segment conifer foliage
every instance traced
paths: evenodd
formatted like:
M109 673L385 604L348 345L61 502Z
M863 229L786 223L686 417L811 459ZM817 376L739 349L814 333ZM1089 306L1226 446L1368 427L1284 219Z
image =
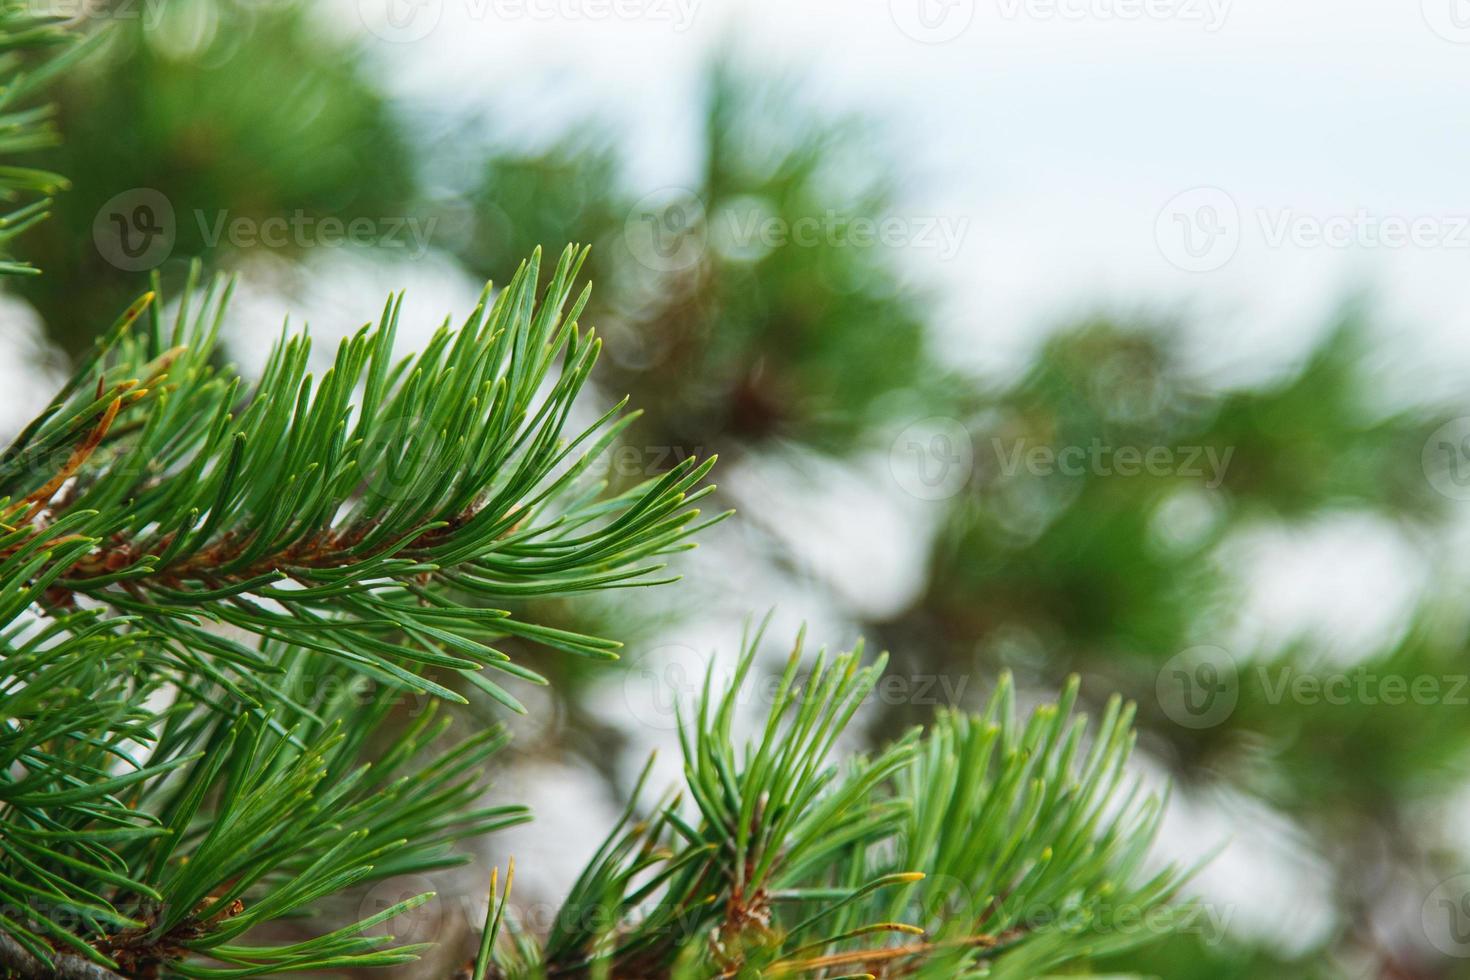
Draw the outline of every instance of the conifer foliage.
M403 297L343 342L318 376L307 334L285 330L256 380L225 366L217 347L230 287L192 279L167 303L157 282L100 339L51 403L0 456L0 977L223 978L402 967L422 952L374 929L429 898L422 895L354 922L302 926L321 900L358 884L462 861L453 844L529 819L524 807L489 801L488 764L507 739L497 726L450 738L453 714L471 693L524 712L515 690L545 680L496 645L611 660L619 644L535 621L526 601L665 582L664 557L692 545L711 462L689 459L633 487L610 492L587 471L634 417L617 405L584 430L569 429L600 344L578 321L589 293L575 284L587 252L569 247L544 276L538 252L455 327L447 321L416 354L396 350ZM1006 679L980 714L948 713L872 755L854 754L848 728L881 679L882 658L792 651L756 738L744 743L738 726L761 643L753 637L725 691L710 682L683 722L684 787L649 802L637 792L544 935L517 923L509 887L494 884L478 955L462 971L470 977L1030 976L1149 938L1119 919L1167 909L1182 876L1147 866L1161 803L1130 783L1131 710L1114 701L1094 729L1072 714L1076 685L1021 723ZM5 149L18 151L48 140L44 111L12 106L37 78L6 62ZM63 41L56 28L6 4L0 22L7 49ZM0 176L11 195L60 188L61 179L9 167ZM5 237L45 214L38 199L7 217ZM395 709L410 695L430 707L406 722Z
M760 645L760 634L750 642L723 694L707 678L702 698L681 726L685 784L635 820L636 798L575 885L544 940L515 933L492 954L500 905L493 902L477 977L1006 977L1025 978L1131 946L1149 936L1141 921L1168 932L1185 912L1165 906L1183 877L1171 867L1148 873L1143 864L1160 815L1160 801L1126 784L1123 767L1132 744L1131 711L1114 698L1096 730L1072 712L1077 686L1019 723L1010 678L1003 677L984 711L977 714L948 712L871 756L836 757L845 730L880 682L886 657L867 661L862 650L806 656L799 637L773 692L757 738L741 746L735 725Z
M405 693L464 703L465 684L523 711L502 680L539 683L539 675L489 644L507 636L595 659L615 656L616 643L539 625L497 608L533 596L564 596L649 579L694 527L707 464L693 461L612 498L579 479L583 468L630 417L615 410L574 438L561 437L566 415L596 356L597 340L579 330L570 293L581 251L567 250L537 305L535 258L457 329L441 328L421 355L392 360L400 301L390 302L379 325L348 338L318 382L307 371L308 339L284 336L255 386L211 364L227 289L213 288L166 319L146 296L109 331L53 404L15 439L0 470L0 619L5 716L0 741L9 776L0 783L5 864L0 890L10 910L3 923L12 942L43 960L64 949L111 966L140 967L200 952L237 965L235 972L179 975L236 975L355 962L394 962L410 953L373 954L356 929L288 950L236 945L247 930L358 880L436 865L447 842L523 818L515 807L473 811L483 761L502 741L492 730L427 763L420 751L442 728L426 713L370 771L360 765L362 744ZM364 712L354 674L376 692Z

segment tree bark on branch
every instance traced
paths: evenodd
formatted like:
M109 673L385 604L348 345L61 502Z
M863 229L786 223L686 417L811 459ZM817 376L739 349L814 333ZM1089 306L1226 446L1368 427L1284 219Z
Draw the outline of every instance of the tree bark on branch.
M127 980L120 975L78 955L58 952L52 955L53 965L48 966L26 949L7 935L0 933L0 969L5 976L20 980Z

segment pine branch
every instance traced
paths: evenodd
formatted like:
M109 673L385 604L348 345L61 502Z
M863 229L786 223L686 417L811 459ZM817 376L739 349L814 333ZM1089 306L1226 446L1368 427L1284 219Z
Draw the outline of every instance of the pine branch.
M0 931L0 972L19 980L126 980L118 974L80 956L63 954L53 956L49 964L35 956L4 933Z
M300 338L282 341L255 390L241 399L237 380L216 375L209 363L226 295L209 295L193 318L184 303L170 335L155 314L144 337L130 334L149 297L123 316L62 400L20 437L0 466L0 491L14 494L7 523L37 530L83 512L95 548L55 572L51 600L65 607L85 598L133 617L170 650L207 650L252 690L259 659L239 643L198 626L201 615L268 639L289 639L347 659L379 680L458 701L461 695L422 676L423 667L448 668L518 711L518 701L479 672L485 667L539 682L485 642L495 636L516 636L587 657L611 658L617 644L519 622L506 611L470 607L458 595L489 604L622 586L649 577L663 567L647 560L682 548L699 512L689 508L711 463L690 461L613 499L599 500L576 482L591 460L631 418L613 411L572 441L556 438L597 356L598 342L575 326L586 293L566 310L581 253L565 252L539 309L534 301L538 262L533 259L491 303L488 295L460 332L442 329L419 359L390 362L400 305L391 302L377 331L365 329L341 345L333 368L315 385L306 368L309 346ZM34 488L38 460L62 459ZM63 501L46 506L69 480Z
M1116 926L1111 916L1156 914L1167 932L1169 900L1182 879L1172 868L1145 878L1140 865L1154 834L1159 803L1119 784L1131 739L1128 711L1115 702L1082 754L1085 719L1070 717L1077 686L1020 726L1008 678L981 715L942 715L929 732L914 731L874 757L830 761L837 741L879 679L883 659L863 666L861 651L806 660L799 638L780 680L763 729L755 741L738 750L732 723L760 641L749 643L729 689L720 695L708 688L682 730L689 811L667 795L643 821L633 819L639 793L578 880L543 941L518 931L494 947L497 976L558 977L606 976L669 977L745 976L1027 977L1150 938Z
M508 636L595 658L613 658L618 644L523 620L512 612L527 597L572 595L656 580L657 556L686 548L708 464L694 462L609 498L583 471L626 421L616 409L570 440L561 431L597 357L597 341L578 327L572 284L584 253L566 250L538 304L538 255L498 294L489 290L461 330L440 329L420 356L392 360L400 301L390 302L379 325L347 339L319 383L308 373L305 337L283 337L259 382L249 387L217 367L214 349L228 290L187 290L170 325L148 295L121 317L59 395L0 460L0 904L22 914L0 918L8 942L44 964L77 955L123 975L242 976L346 966L395 966L418 953L363 931L426 898L288 947L243 943L256 926L307 911L315 900L355 884L459 862L450 845L527 819L524 807L479 805L487 760L505 741L493 725L455 739L431 702L372 766L369 743L409 696L465 701L473 690L520 711L520 703L484 670L524 682L545 682L488 644ZM204 970L194 956L229 964Z
M97 36L79 43L63 17L36 15L35 6L14 0L0 1L0 126L5 154L26 153L56 145L59 141L51 106L23 107L29 99L91 51ZM70 186L64 176L32 167L14 166L8 163L0 167L0 200L30 199L0 216L0 275L37 275L41 271L28 263L8 259L9 242L50 216L51 196Z

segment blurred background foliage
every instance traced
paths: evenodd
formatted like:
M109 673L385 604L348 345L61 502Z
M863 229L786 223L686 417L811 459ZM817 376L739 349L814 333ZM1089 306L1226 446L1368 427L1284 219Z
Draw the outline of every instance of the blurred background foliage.
M175 241L168 266L176 272L208 251L218 213L255 220L301 212L316 219L402 214L414 196L416 163L401 126L363 64L344 46L310 29L305 9L282 3L122 2L98 7L95 17L106 24L106 44L52 90L59 107L58 126L70 136L47 159L74 184L56 203L57 220L37 229L26 243L38 265L68 271L68 275L35 277L23 293L42 315L56 340L72 354L88 344L97 327L138 292L139 275L109 263L94 242L94 220L113 196L137 188L156 188L172 203ZM211 264L228 264L229 256L212 254Z
M1465 866L1451 815L1466 789L1470 731L1464 704L1294 703L1255 678L1290 676L1450 677L1465 672L1470 635L1456 584L1433 573L1453 512L1426 480L1419 458L1427 437L1455 408L1384 405L1376 386L1364 304L1350 305L1298 362L1244 387L1221 387L1192 367L1183 325L1167 318L1100 316L1053 329L1015 377L974 379L948 367L937 290L899 249L854 246L843 222L892 212L904 178L900 151L885 144L881 119L834 118L802 103L798 81L777 79L750 53L714 55L705 77L698 165L683 187L648 187L627 166L617 135L589 122L547 141L520 141L440 121L431 139L406 107L394 103L361 41L285 0L164 0L134 17L97 15L111 34L103 49L56 90L66 143L39 161L73 179L51 222L28 233L25 251L48 274L5 286L33 307L57 348L73 355L143 286L143 275L110 265L93 238L103 204L137 187L159 190L175 209L177 236L161 272L171 279L195 256L212 268L248 270L247 255L209 244L195 215L444 218L429 259L450 262L470 278L504 280L533 247L590 242L593 303L585 319L606 338L597 384L645 411L626 437L634 472L611 466L609 479L633 479L690 454L721 453L727 478L766 458L833 466L902 497L896 436L917 420L939 418L972 443L969 479L936 500L919 501L925 556L901 604L869 609L824 578L754 512L745 533L719 535L699 575L760 576L824 594L846 622L892 652L903 674L976 678L960 696L977 702L1003 666L1033 691L1053 691L1074 671L1097 703L1115 689L1138 701L1147 754L1197 812L1225 799L1271 818L1265 830L1313 881L1320 926L1285 941L1237 910L1271 898L1232 845L1201 884L1201 901L1229 923L1172 938L1108 965L1119 971L1190 978L1463 977L1470 966L1425 942L1418 907L1432 887ZM1248 586L1234 557L1243 537L1308 529L1345 516L1386 522L1423 548L1429 589L1380 644L1346 665L1328 638L1307 631L1285 642L1230 650L1238 701L1225 718L1202 728L1181 723L1159 690L1175 657L1190 648L1225 645ZM557 712L524 750L543 760L580 757L622 791L629 720L592 696L609 666L550 663ZM1097 446L1199 447L1201 473L1038 472L1005 463L1019 451ZM699 613L629 594L574 613L605 618L614 635L649 637ZM741 231L832 213L836 229L813 244L755 240ZM1221 821L1184 828L1170 848L1198 856L1233 830ZM922 720L933 708L890 703L874 718L875 733ZM343 331L372 315L376 294L341 314ZM860 540L871 531L856 514L841 533ZM398 287L387 266L376 293ZM1233 884L1211 893L1207 880L1224 875Z
M926 299L879 249L773 247L751 228L782 227L841 206L832 237L844 236L843 217L884 214L892 205L891 177L874 167L872 126L859 119L828 120L792 101L790 86L761 80L726 56L709 67L699 136L700 166L689 186L643 189L619 172L612 149L569 139L535 155L491 150L470 197L474 236L458 256L477 276L496 277L539 243L567 240L593 243L594 321L608 340L604 380L614 390L636 390L644 418L637 437L651 445L697 448L719 444L724 454L783 438L833 453L854 449L895 411L886 396L915 396L921 381L932 381L934 361L925 332Z

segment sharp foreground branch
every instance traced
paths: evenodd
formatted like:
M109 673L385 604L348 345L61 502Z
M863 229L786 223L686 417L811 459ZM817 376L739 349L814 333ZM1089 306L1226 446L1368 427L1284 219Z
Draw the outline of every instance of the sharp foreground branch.
M19 980L126 980L121 976L78 955L59 953L52 955L53 965L49 966L5 934L0 933L0 970L4 970L4 975Z

